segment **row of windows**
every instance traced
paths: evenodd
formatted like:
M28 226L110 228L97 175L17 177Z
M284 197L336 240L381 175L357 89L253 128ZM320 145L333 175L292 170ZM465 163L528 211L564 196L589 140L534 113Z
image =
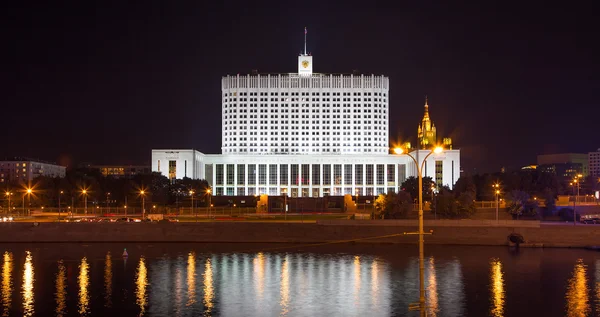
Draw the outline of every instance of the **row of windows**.
M224 97L233 96L294 96L341 96L363 96L361 95L368 96L387 96L387 93L383 93L377 92L374 93L368 92L363 93L359 92L342 92L344 93L336 92L323 92L322 94L318 92L314 92L310 93L306 92L298 93L300 92L281 92L281 94L274 92L270 92L270 94L267 92L240 92L239 95L236 91L231 93L224 93Z
M283 148L278 150L279 149L255 148L249 148L235 149L224 149L223 152L226 153L317 153L321 152L332 153L339 153L343 152L348 153L354 152L355 153L387 153L388 149L382 147L378 149L366 148L363 149L351 147L353 148L336 149L324 148L320 150L318 148L310 149L305 148L299 149L296 148L292 149L287 149Z
M247 164L215 164L215 186L227 184L232 185L281 185L287 186L292 185L363 185L388 185L393 186L404 181L406 177L406 164L400 164L322 164ZM212 182L212 164L206 164L207 179Z
M372 196L386 193L392 191L398 191L396 187L362 187L351 188L353 187L335 187L332 189L327 187L321 188L312 188L312 193L310 188L305 187L295 188L289 188L266 187L237 187L237 189L233 187L215 187L214 192L216 196L221 196L226 195L231 196L235 195L242 196L265 195L288 195L291 197L314 197L331 196L354 195L364 196L362 195Z

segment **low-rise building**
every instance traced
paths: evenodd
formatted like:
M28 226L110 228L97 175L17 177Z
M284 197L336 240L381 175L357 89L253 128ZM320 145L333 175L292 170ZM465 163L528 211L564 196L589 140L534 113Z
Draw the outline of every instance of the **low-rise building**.
M537 169L544 172L550 172L555 174L560 182L568 182L570 181L580 174L584 177L588 175L588 154L570 153L563 153L557 154L538 155L537 159L538 167Z
M57 164L43 161L20 157L14 157L16 158L11 158L0 161L0 183L11 182L28 182L40 176L55 177L64 178L66 175L66 167L58 165Z
M126 178L132 177L139 174L150 174L151 170L150 166L136 165L90 165L89 168L93 169L97 169L101 172L103 176L107 177L109 176L117 178L125 177Z

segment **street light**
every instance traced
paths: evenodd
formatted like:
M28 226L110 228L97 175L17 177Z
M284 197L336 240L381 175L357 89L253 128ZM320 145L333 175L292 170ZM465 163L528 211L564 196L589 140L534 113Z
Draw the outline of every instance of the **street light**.
M430 205L431 203L431 209L433 209L434 198L434 194L435 186L436 185L432 184L431 189L431 200ZM434 209L434 219L437 220L437 211L438 210Z
M496 184L493 184L492 187L495 188L496 202L496 221L498 224L499 218L499 196L500 192L499 187L500 186L497 182Z
M30 202L30 196L32 192L32 190L31 188L27 188L24 194L23 195L23 215L25 215L25 195L29 196L28 197L28 201ZM28 210L29 212L29 209Z
M13 193L9 191L6 191L5 194L7 196L8 200L8 212L10 212L10 208L11 204L10 200L12 195L13 195Z
M88 190L84 189L83 188L82 193L84 196L84 213L87 217L87 191Z
M208 195L209 201L209 212L208 216L210 220L212 206L211 199L211 189L209 188L205 190Z
M110 213L109 204L109 198L111 194L109 191L107 194L107 202L106 200L107 212L105 213Z
M146 191L142 190L141 189L140 194L142 197L142 220L144 220L145 212L145 192Z
M190 190L189 193L191 197L191 210L192 214L196 215L195 216L195 222L198 222L197 214L194 213L194 196L193 197L194 191L192 190Z
M59 192L58 199L58 220L60 223L61 209L61 196L64 192L62 190Z
M419 284L420 288L419 305L419 309L422 316L426 315L425 305L424 273L424 242L423 235L425 234L423 228L423 189L422 180L423 176L422 174L425 162L430 155L434 154L439 154L443 152L443 148L440 146L436 146L430 153L426 155L421 164L419 164L418 160L409 153L405 153L402 148L395 148L394 151L397 154L405 154L413 160L417 169L418 177L419 209L418 213L419 223L419 229L418 233L419 237L419 255L420 259L419 268L420 277ZM418 149L417 151L417 157L418 155Z
M582 174L579 174L575 177L577 178L574 178L572 183L569 184L573 186L573 196L574 194L573 207L574 225L576 225L576 202L578 198L579 195L580 183L578 179L582 177ZM577 187L577 196L575 196L575 187Z

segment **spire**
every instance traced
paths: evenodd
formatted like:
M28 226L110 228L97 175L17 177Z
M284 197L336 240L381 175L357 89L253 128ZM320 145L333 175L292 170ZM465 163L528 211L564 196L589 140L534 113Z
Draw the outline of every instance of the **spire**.
M428 107L428 98L426 94L425 98L424 113L424 119L427 118L429 118Z
M307 29L305 26L304 35L304 54L306 57L307 53L306 43L307 33Z

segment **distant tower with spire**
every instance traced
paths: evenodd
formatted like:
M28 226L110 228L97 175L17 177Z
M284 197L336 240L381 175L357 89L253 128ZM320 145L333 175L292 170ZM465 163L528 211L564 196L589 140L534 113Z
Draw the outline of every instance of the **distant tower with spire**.
M433 146L439 145L437 138L436 128L430 118L429 113L428 97L426 95L425 100L424 111L424 115L420 125L418 127L418 140L420 148L424 149L429 148ZM444 138L442 142L445 149L452 149L452 142L450 138Z

